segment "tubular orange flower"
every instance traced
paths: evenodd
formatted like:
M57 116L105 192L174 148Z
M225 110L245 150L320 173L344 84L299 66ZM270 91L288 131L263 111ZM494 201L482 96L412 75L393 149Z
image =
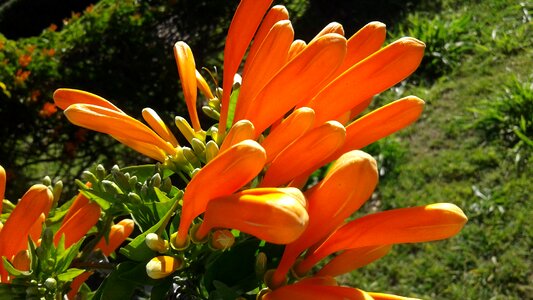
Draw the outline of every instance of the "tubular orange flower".
M315 276L331 276L333 277L347 273L364 266L386 255L391 249L393 245L381 245L379 246L373 246L358 248L347 250L335 257L324 266Z
M425 44L413 38L402 38L397 41L378 51L350 68L326 86L310 101L301 103L300 106L307 106L315 110L316 114L316 122L320 123L335 118L356 106L361 102L376 94L381 92L399 82L412 73L418 66L423 56Z
M329 279L324 280L320 277L318 281L314 278L310 278L294 284L285 286L265 294L261 299L264 300L284 300L288 299L301 300L338 300L342 299L351 300L374 300L368 293L358 289L334 285Z
M398 209L368 215L350 222L338 229L312 253L307 256L295 269L298 274L306 274L315 263L332 253L342 250L371 246L432 241L448 238L458 233L467 221L466 217L459 207L449 203L438 203L418 207Z
M288 60L291 60L299 54L307 45L308 44L304 41L298 39L293 41L289 50L288 56Z
M260 134L274 122L280 118L298 103L314 95L314 91L327 77L333 73L343 60L346 52L346 41L344 37L334 33L330 33L323 36L311 43L294 58L285 65L270 81L259 93L252 102L250 108L245 113L244 118L250 120L256 128L256 137ZM276 103L272 103L272 99L276 99Z
M312 245L324 239L339 226L370 197L378 181L377 163L373 157L361 151L352 151L343 155L332 165L324 179L305 193L309 203L307 209L310 219L307 229L297 240L286 247L282 258L272 278L272 284L277 287L284 281L286 273L303 251Z
M220 115L219 129L222 136L226 135L225 134L229 103L234 76L236 73L248 46L250 43L265 13L271 4L273 0L241 0L241 1L235 13L229 28L226 40L224 52L223 95L221 103L222 105Z
M308 131L313 126L314 118L314 112L311 108L303 107L294 111L273 130L269 134L261 143L261 146L265 149L267 156L267 164L271 162L280 152Z
M254 135L254 127L252 123L247 120L240 120L233 125L229 131L227 135L219 149L219 152L222 152L234 145L245 140L253 139Z
M197 85L200 90L204 95L207 99L213 99L214 97L208 84L205 79L197 69L195 72Z
M330 121L308 132L286 148L274 159L266 172L261 185L262 187L271 186L279 186L287 183L292 179L302 174L315 170L323 164L324 157L328 157L341 146L344 141L345 135L345 129L341 124L335 121Z
M40 219L42 213L47 215L52 205L53 195L46 185L38 184L31 187L23 196L11 213L0 232L0 257L4 256L9 260L20 251L27 249L27 238L30 234L33 224ZM0 264L0 282L8 282L8 274L4 269L3 264Z
M101 210L99 204L92 202L90 202L83 206L75 213L68 219L64 219L60 227L56 233L54 237L54 244L57 246L60 240L63 235L65 236L65 248L68 248L85 236L85 235L98 221L100 216Z
M266 158L265 150L256 142L251 140L245 140L231 147L217 156L195 175L188 185L183 198L183 206L178 233L175 243L179 248L185 246L189 228L193 219L204 212L210 200L220 197L229 195L237 190L254 178L260 172L264 165Z
M346 142L336 153L331 159L341 154L351 150L360 149L409 125L416 121L421 114L424 107L424 101L414 96L409 96L393 102L373 111L351 123L346 128Z
M375 300L421 300L417 298L405 297L395 295L379 293L375 293L369 292L368 294Z
M311 41L311 42L329 33L335 33L344 36L345 34L343 27L340 23L336 22L331 22L322 29Z
M278 244L287 244L298 238L307 225L308 215L305 209L305 199L301 191L295 188L259 188L257 189L250 189L225 197L215 199L209 202L204 217L204 221L196 233L196 239L200 240L204 239L212 228L220 227L236 229L253 235L268 242Z
M165 140L169 142L175 147L179 146L178 142L172 132L159 116L153 109L149 108L144 108L142 111L142 115L144 119L155 132L161 137Z
M123 219L118 223L112 226L111 226L108 239L108 243L104 237L102 237L95 247L95 249L100 249L105 256L109 256L120 246L133 231L134 227L134 221L130 219Z
M248 73L244 76L238 99L238 104L236 108L234 120L236 121L241 120L248 109L252 101L258 93L265 85L280 69L287 61L287 57L289 49L294 37L294 32L291 23L287 20L276 22L260 46L253 60L248 59Z
M247 73L250 66L250 62L254 60L258 50L266 37L269 33L272 28L278 21L285 20L289 20L289 15L288 11L284 6L280 5L276 5L271 8L265 16L254 37L252 45L250 47L249 51L244 68L241 75L245 78Z
M386 25L380 22L371 22L366 25L348 39L347 44L347 54L342 64L339 68L337 72L339 75L346 70L359 62L378 50L384 42L386 37Z
M90 104L114 110L118 112L122 112L121 110L110 102L103 98L94 94L87 92L79 90L73 89L67 89L63 88L55 91L53 95L54 101L57 106L64 110L68 108L71 104Z
M200 132L201 128L196 109L197 92L196 71L194 57L190 48L186 43L179 41L174 46L174 53L178 68L179 76L181 81L185 100L194 130Z
M70 285L70 289L68 293L67 294L67 299L71 300L75 299L77 292L78 294L79 289L84 282L94 273L88 271L83 273L75 278L74 279Z

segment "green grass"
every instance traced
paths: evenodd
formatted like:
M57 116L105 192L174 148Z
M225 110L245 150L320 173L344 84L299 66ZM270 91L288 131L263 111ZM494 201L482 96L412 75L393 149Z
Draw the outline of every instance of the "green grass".
M444 39L459 31L473 47L471 51L453 52L455 63L444 66L442 76L426 81L415 80L403 87L402 92L390 91L380 96L378 100L398 98L408 93L418 95L428 102L422 118L412 127L393 137L399 150L385 148L394 164L394 169L382 179L376 195L362 210L367 213L374 211L439 202L451 202L461 206L470 220L460 234L449 240L423 244L395 246L389 255L372 264L343 277L344 283L372 291L380 291L426 299L533 299L533 267L531 253L533 246L533 183L533 165L530 158L533 148L523 143L516 147L521 138L515 138L510 144L507 137L488 138L487 131L493 125L509 134L509 129L521 125L504 121L523 114L524 122L531 124L532 103L523 101L530 91L533 50L531 32L531 18L525 11L533 9L517 1L506 0L484 1L467 1L449 0L443 2L440 12L417 12L405 18L404 31L416 17L418 31L429 24L451 24L468 16L470 21L460 25L467 29L448 32ZM485 118L487 113L501 114L502 118ZM507 101L504 107L489 104L496 101ZM511 77L520 79L517 86L510 82ZM395 159L396 152L401 154L401 159ZM531 133L525 130L527 138L531 139ZM459 42L461 36L450 37ZM521 103L525 106L512 112ZM482 122L484 126L473 126Z

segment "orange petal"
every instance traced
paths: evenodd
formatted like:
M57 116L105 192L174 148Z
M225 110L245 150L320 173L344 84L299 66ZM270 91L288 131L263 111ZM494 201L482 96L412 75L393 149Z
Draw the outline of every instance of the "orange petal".
M11 213L4 225L0 234L0 257L4 256L9 259L19 252L27 248L28 239L27 238L35 221L38 220L43 213L47 215L51 207L53 199L52 193L45 185L38 184L31 187L23 196ZM4 269L2 264L0 264L0 281L5 282L7 279L7 273Z
M373 97L371 97L366 100L365 100L350 110L350 119L351 120L357 116L361 113L369 106L373 99Z
M349 38L347 42L347 53L344 61L337 71L339 75L346 70L375 52L380 49L386 38L386 25L380 22L370 22Z
M108 243L103 236L94 248L96 249L101 249L103 254L106 256L108 256L116 250L126 239L133 231L134 227L134 221L130 219L123 219L118 223L112 226L109 233Z
M311 285L305 284L295 284L282 287L264 295L262 300L285 300L289 299L294 300L366 300L373 300L372 297L362 290L348 287L334 286Z
M68 210L66 215L63 218L64 222L69 219L80 209L89 203L89 199L86 197L80 192L76 197L70 206ZM92 186L92 183L86 181L85 186L89 188Z
M342 24L341 24L337 22L331 22L322 29L311 41L312 42L325 35L329 33L336 33L340 35L344 36L345 33L343 28Z
M338 156L345 152L362 148L405 127L416 121L421 114L424 107L424 101L414 96L409 96L393 102L369 113L353 122L345 128L347 136L345 144L338 150L334 156Z
M146 143L135 140L120 138L113 136L116 140L125 145L126 145L136 151L158 161L163 162L167 159L167 154L160 148L155 145L148 143Z
M2 212L2 204L4 197L5 193L6 181L6 174L5 170L1 165L0 167L0 215Z
M298 39L293 41L289 50L288 56L288 60L291 60L299 54L307 45L305 41Z
M266 137L261 144L267 153L267 163L269 163L284 149L308 131L312 127L314 120L314 111L306 107L302 107L294 111L274 129Z
M372 246L353 249L344 251L326 264L316 275L319 276L333 276L333 277L347 273L359 268L365 266L378 259L386 255L391 250L392 246L390 245L381 245L379 246Z
M312 245L324 239L339 226L343 224L344 220L360 208L371 195L378 181L378 174L376 161L372 156L361 151L351 151L341 156L337 161L333 163L324 179L305 193L308 200L308 212L311 219L306 230L297 240L286 247L281 261L272 278L273 283L277 285L284 281L286 274L301 253Z
M103 98L94 94L87 92L79 90L73 89L58 89L54 92L53 96L55 104L63 110L67 109L70 105L75 104L89 104L106 108L119 112L123 112L110 102Z
M405 297L395 295L379 293L368 292L369 295L375 300L421 300L417 298Z
M220 147L219 152L224 151L234 145L245 140L252 139L254 138L254 127L252 123L247 120L240 120L233 125L227 135Z
M287 57L289 49L294 37L294 32L291 23L287 19L276 23L272 28L260 46L253 60L248 59L247 64L249 67L247 74L243 78L242 84L239 95L234 120L241 120L251 104L251 102L266 84L281 68L287 61Z
M200 131L201 129L196 107L197 95L196 67L195 64L194 57L190 48L186 43L179 41L174 46L174 55L178 67L179 77L180 77L184 96L193 127L196 131Z
M183 267L183 263L184 263L183 259L170 256L158 256L153 258L147 263L146 267L146 271L148 276L153 279L160 279L169 276L177 270Z
M220 153L194 176L186 188L183 199L183 206L178 233L175 244L179 246L185 246L189 228L193 219L205 211L209 201L215 198L230 195L254 178L263 168L266 158L266 154L264 150L257 142L250 140L245 140Z
M279 186L287 183L292 179L297 177L302 174L315 170L323 164L324 157L328 157L333 153L344 143L345 135L345 129L341 124L335 121L330 121L308 132L286 148L274 159L265 174L260 186L264 187L269 186Z
M90 229L98 222L100 216L101 210L98 204L93 202L89 202L77 211L72 217L67 220L64 219L61 226L56 233L54 237L54 244L57 246L60 240L63 235L65 236L65 248L68 248L75 243L85 236Z
M225 135L228 112L229 101L234 77L237 71L248 46L269 6L270 7L272 0L242 0L237 8L229 28L226 40L224 52L223 79L223 95L221 101L221 109L219 125L219 131L221 135Z
M197 69L195 73L196 75L196 79L197 85L200 90L204 95L209 100L214 98L214 95L213 95L209 86L205 79Z
M142 111L142 115L144 119L155 132L161 137L165 140L169 142L175 147L179 145L177 140L169 128L154 110L150 108L144 108Z
M41 214L37 220L36 219L30 230L29 234L33 242L36 243L40 239L42 231L42 227L45 221L46 217L45 213L41 213Z
M306 227L308 220L308 215L305 209L305 199L301 191L295 188L259 188L257 189L250 189L225 197L219 198L209 202L204 217L204 222L196 234L201 237L205 237L212 228L218 227L236 229L255 236L270 243L279 244L287 244L297 239Z
M260 134L274 122L280 118L302 100L310 98L327 78L331 74L332 74L342 61L344 57L346 49L346 42L345 38L337 34L331 33L323 36L307 46L302 52L283 67L270 81L261 91L253 101L249 109L246 113L245 118L251 121L256 128L256 135Z
M304 259L296 268L297 274L305 274L320 260L328 255L338 251L370 246L387 245L402 243L413 243L439 240L451 237L459 232L466 222L467 218L458 206L448 203L438 203L418 207L398 209L368 215L350 222L338 229L315 251Z
M402 38L380 50L352 67L330 83L323 89L308 103L301 103L300 106L307 106L313 108L316 113L316 121L320 123L335 118L340 115L356 106L363 101L389 88L402 80L416 70L423 56L425 45L421 42L413 38Z
M92 272L85 272L75 278L74 279L70 285L70 289L68 293L67 294L68 299L75 299L77 292L78 294L79 289L84 282L94 273Z
M125 114L121 113L101 107L88 104L73 104L67 108L64 112L70 122L76 125L111 135L124 140L132 140L152 144L162 149L167 153L173 155L176 153L176 149L170 145L144 124L133 118Z
M254 37L253 42L248 53L242 74L242 77L246 77L248 73L248 69L250 68L250 62L254 60L259 49L262 44L272 28L278 21L285 20L289 20L289 14L287 9L282 5L276 5L271 8L265 16Z

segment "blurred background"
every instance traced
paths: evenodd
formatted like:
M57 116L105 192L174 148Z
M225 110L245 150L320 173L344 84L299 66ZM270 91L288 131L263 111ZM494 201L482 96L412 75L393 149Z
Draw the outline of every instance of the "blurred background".
M424 61L415 74L390 90L375 97L372 107L377 107L413 93L428 102L421 121L402 132L371 145L365 149L378 159L381 179L378 189L361 213L436 202L453 202L464 209L470 220L461 235L448 241L419 245L397 246L393 252L378 262L342 278L342 283L373 291L381 291L429 299L533 299L532 247L533 227L532 183L533 111L531 2L510 0L414 0L410 1L390 0L285 0L273 2L288 7L297 37L308 41L330 21L342 23L348 37L371 20L387 23L389 43L402 36L414 36L427 44ZM0 0L0 163L8 173L7 198L15 201L31 184L40 181L44 175L65 181L65 193L72 197L75 190L73 182L82 172L100 162L106 166L151 163L145 158L118 144L106 135L96 133L71 125L53 103L53 90L63 87L82 89L103 96L132 116L139 118L143 107L153 107L169 125L175 116L186 114L172 48L176 41L184 40L192 47L198 67L220 68L226 32L238 1L141 0L137 1L53 0L46 1Z

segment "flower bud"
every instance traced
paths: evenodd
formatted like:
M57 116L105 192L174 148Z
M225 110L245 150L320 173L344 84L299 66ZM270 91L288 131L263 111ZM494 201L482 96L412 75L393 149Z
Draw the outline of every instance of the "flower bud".
M217 121L220 119L220 113L214 108L213 108L209 106L202 106L202 110L206 116Z
M96 176L99 180L103 180L106 176L106 171L103 165L102 164L98 164L96 168Z
M31 267L31 260L29 256L29 254L27 250L23 250L19 252L14 256L12 263L15 268L20 271L29 271Z
M183 267L183 263L184 263L183 259L170 256L159 256L155 257L148 262L146 266L146 271L148 276L153 279L160 279L168 276L173 273L177 270Z
M264 275L266 271L267 265L267 257L265 253L260 251L256 257L255 266L255 271L256 275L258 278L262 278Z
M163 239L155 233L150 233L146 235L145 241L147 245L151 250L156 251L160 253L164 253L168 252L169 248L169 244L168 241Z
M235 242L235 238L231 231L226 229L221 229L223 230L217 230L213 232L211 236L210 243L211 248L224 251L230 248L234 245Z

